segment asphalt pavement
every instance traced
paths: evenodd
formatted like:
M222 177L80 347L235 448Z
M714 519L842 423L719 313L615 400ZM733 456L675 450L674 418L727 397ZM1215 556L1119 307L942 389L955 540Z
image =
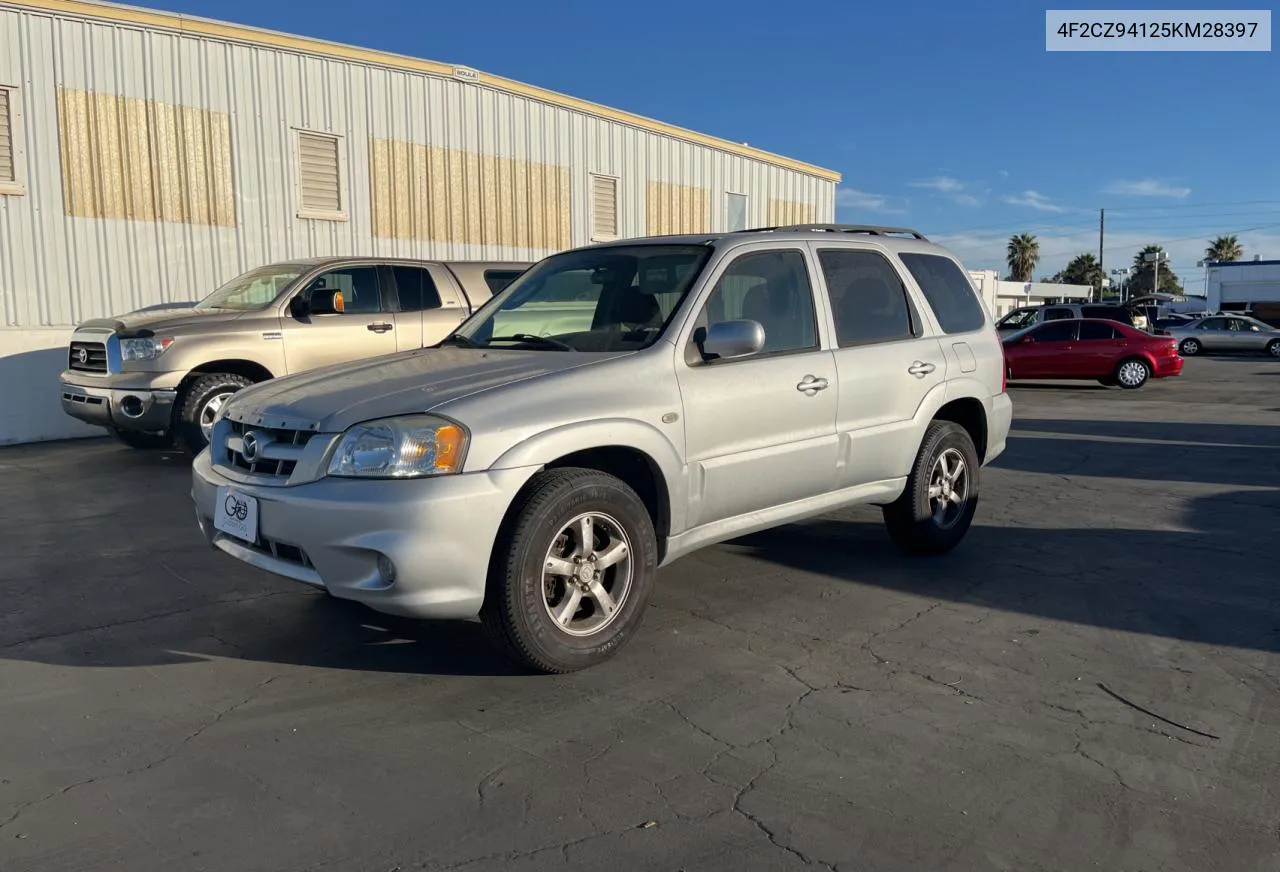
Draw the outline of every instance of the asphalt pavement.
M205 547L188 501L189 473L180 456L136 453L102 439L0 450L0 863L3 872L390 870L874 870L1280 870L1280 597L1275 542L1280 533L1280 363L1248 359L1189 359L1183 377L1130 392L1083 383L1014 386L1015 428L1006 455L984 473L976 526L959 550L941 559L907 559L891 548L874 510L850 510L705 550L663 571L641 634L605 666L563 678L523 675L490 652L475 624L423 624L386 618L248 568Z

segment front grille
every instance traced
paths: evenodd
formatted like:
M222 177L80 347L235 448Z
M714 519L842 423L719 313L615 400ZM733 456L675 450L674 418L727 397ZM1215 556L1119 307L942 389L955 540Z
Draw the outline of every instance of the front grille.
M252 545L254 549L283 561L308 568L314 570L314 566L304 550L297 546L262 536Z
M104 404L104 398L64 392L61 399L73 403L98 406Z
M296 459L287 458L257 457L250 462L242 453L228 444L225 448L226 464L232 468L251 474L281 478L287 478L292 475L297 463ZM286 446L300 450L315 435L312 431L268 428L250 427L238 421L230 421L232 436L237 438L237 445L250 430L260 438L265 438L267 446ZM265 453L271 453L270 448L264 448Z
M68 369L88 372L107 373L107 356L105 343L74 341L70 344L68 356Z

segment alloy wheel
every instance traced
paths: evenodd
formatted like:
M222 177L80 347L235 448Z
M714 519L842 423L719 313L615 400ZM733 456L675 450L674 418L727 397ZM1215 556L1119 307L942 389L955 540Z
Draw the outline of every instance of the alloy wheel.
M928 496L933 521L940 529L948 529L955 525L962 516L969 489L969 478L967 465L961 452L955 448L948 448L940 454L935 462L929 479Z
M626 532L615 519L601 512L590 512L575 517L563 526L553 539L543 563L543 605L552 621L567 634L580 637L591 636L603 630L621 613L632 586L633 573L631 544Z

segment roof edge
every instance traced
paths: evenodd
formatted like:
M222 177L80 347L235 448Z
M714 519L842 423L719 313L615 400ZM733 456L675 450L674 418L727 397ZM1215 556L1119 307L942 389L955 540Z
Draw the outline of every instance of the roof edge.
M839 172L632 113L462 66L476 75L464 79L454 75L459 66L393 53L184 14L92 0L0 0L0 7L124 23L296 52L323 55L349 61L438 76L486 87L722 151L838 183L843 179Z

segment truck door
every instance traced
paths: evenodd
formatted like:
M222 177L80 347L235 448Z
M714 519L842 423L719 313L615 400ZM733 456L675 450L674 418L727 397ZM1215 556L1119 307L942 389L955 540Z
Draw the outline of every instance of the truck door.
M337 289L342 292L343 312L327 314L312 314L302 319L286 315L281 321L286 364L291 374L318 367L392 353L397 350L393 314L386 311L378 266L370 264L345 266L329 270L311 280L301 293L308 298L315 288Z
M405 351L435 345L459 325L469 312L449 276L427 266L407 265L395 265L389 268L398 293L399 307L395 315L398 351Z

